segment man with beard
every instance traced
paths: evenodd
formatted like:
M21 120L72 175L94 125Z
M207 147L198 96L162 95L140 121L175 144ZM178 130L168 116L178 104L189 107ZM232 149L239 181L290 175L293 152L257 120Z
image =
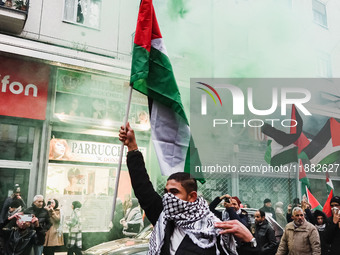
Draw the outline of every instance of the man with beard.
M269 223L266 219L264 211L258 210L255 214L255 237L257 245L256 247L259 255L273 255L276 253L278 245L276 241L275 233Z
M26 214L31 214L35 216L38 220L34 227L37 231L38 230L37 228L41 229L42 237L40 241L33 245L34 251L34 255L41 255L43 251L43 247L45 240L45 235L47 231L48 231L52 224L49 218L50 218L48 212L44 207L44 199L42 195L36 195L33 200L32 207L28 208L23 212Z
M276 255L296 254L301 255L320 255L321 253L320 240L318 232L315 226L305 220L303 210L299 207L295 207L292 212L292 217L293 221L287 224L277 251Z
M195 179L190 177L188 173L179 172L171 175L168 179L164 190L165 194L162 198L154 189L147 173L142 153L138 149L133 130L128 123L125 130L122 126L120 130L119 139L128 147L127 164L133 188L136 196L147 217L154 226L154 229L150 238L149 254L184 255L194 255L237 254L236 249L236 245L233 234L243 240L249 242L252 238L251 234L240 222L236 221L221 222L209 209L206 201L201 197L197 195L197 184ZM222 231L217 228L225 228Z

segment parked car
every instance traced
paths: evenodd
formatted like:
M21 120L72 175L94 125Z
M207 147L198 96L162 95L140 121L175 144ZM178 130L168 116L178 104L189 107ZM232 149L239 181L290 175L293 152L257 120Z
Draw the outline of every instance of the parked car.
M136 237L132 238L125 238L119 239L112 241L103 243L92 247L86 250L83 254L86 255L133 255L146 255L148 251L149 247L149 241L151 233L153 228L152 225L149 225L140 232Z

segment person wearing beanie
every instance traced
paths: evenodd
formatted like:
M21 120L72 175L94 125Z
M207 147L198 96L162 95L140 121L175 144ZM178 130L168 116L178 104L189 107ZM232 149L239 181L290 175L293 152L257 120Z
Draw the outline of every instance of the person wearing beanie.
M328 218L329 223L326 227L325 232L325 239L330 246L330 255L336 255L340 254L340 198L339 196L335 196L331 199L330 204L332 212L332 216Z
M0 225L1 225L7 220L8 216L8 211L11 203L15 200L19 200L22 205L22 209L23 209L27 206L21 196L21 190L19 185L17 184L15 184L15 185L12 190L14 190L13 191L12 195L5 199L1 212L0 219Z
M74 252L77 255L82 255L81 248L82 250L82 233L81 218L81 214L80 209L83 205L78 201L73 201L72 204L72 208L73 210L70 218L66 223L69 229L69 234L68 241L66 247L68 248L67 255L73 255Z
M262 208L258 209L267 213L270 213L273 219L276 220L276 215L274 209L272 208L272 204L270 199L269 198L265 198L267 199L264 199L263 204L264 202L264 206Z

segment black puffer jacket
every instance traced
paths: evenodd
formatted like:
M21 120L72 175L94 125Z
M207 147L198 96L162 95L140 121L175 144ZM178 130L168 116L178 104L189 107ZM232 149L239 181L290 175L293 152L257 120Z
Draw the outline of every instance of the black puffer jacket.
M40 208L36 207L33 203L32 207L28 208L23 212L26 214L31 214L35 215L36 218L37 216L39 223L39 227L41 230L39 229L39 234L43 236L43 238L39 238L40 241L39 241L38 245L43 245L45 241L45 235L52 225L49 214L47 210L43 208Z

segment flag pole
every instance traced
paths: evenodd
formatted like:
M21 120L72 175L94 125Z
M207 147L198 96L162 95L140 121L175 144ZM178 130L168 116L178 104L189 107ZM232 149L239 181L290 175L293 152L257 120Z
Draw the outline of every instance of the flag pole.
M116 174L115 185L113 199L113 205L111 215L111 220L113 221L115 209L116 209L116 203L118 192L119 182L121 169L123 156L124 150L124 143L122 142L120 150L118 166ZM128 98L126 110L124 120L124 129L125 131L126 127L128 120L131 103L133 87L131 84L129 87L128 96Z

